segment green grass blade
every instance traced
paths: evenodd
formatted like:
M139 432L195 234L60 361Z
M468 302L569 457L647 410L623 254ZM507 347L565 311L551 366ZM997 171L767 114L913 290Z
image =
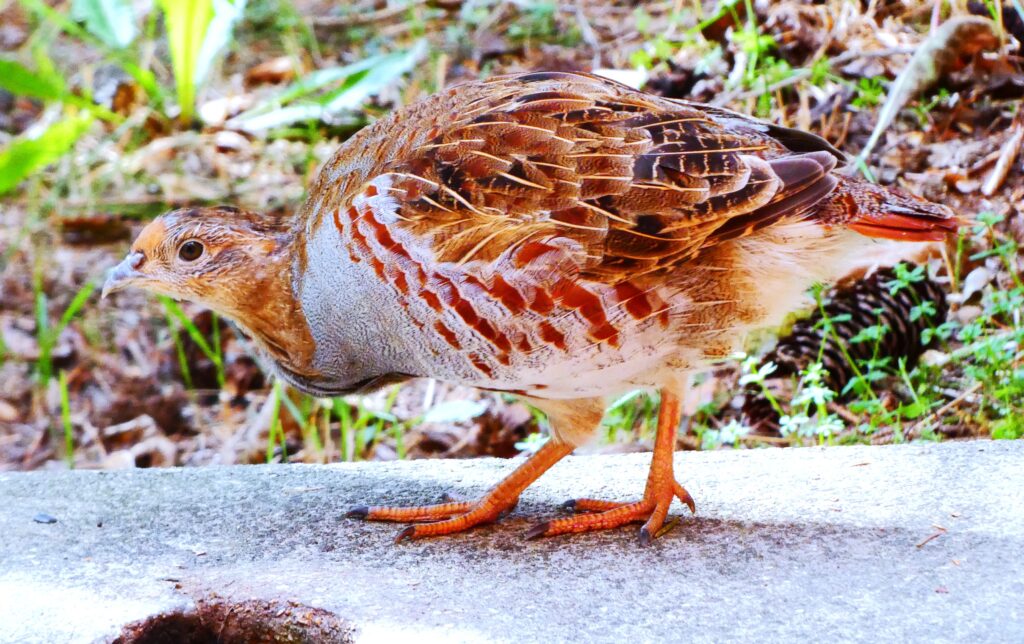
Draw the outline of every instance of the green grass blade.
M92 120L91 116L83 116L63 120L53 125L37 138L17 138L6 148L0 151L0 196L14 189L25 178L34 172L56 161L65 154L87 129Z
M322 455L323 451L323 446L318 431L315 411L311 414L303 412L293 400L287 395L282 396L282 402L289 413L301 429L304 442L309 444L316 453ZM317 403L315 399L305 397L304 401Z
M266 462L271 463L273 459L274 446L279 435L283 454L283 460L287 461L287 454L284 435L280 419L280 410L283 394L280 382L278 379L274 384L272 391L271 406L272 404L271 417L271 423L268 435L266 454Z
M196 60L196 66L193 73L193 82L197 88L202 86L206 81L215 61L223 52L232 41L234 27L242 18L246 4L246 0L214 0L213 5L213 15L207 26Z
M56 25L63 31L73 37L95 46L103 52L107 59L112 61L121 66L144 90L154 102L158 108L162 108L166 100L165 94L151 71L144 69L137 65L131 57L133 54L129 51L111 49L102 41L94 36L63 13L56 11L39 0L19 0L21 5L38 16L45 21Z
M130 0L73 0L71 7L71 15L74 20L85 23L85 27L90 33L112 49L123 49L132 43L137 33L133 8Z
M160 300L169 314L181 325L207 358L211 360L217 368L218 374L222 374L223 366L223 362L221 356L212 348L207 340L199 330L194 323L174 300L166 296L159 296Z
M62 315L57 325L52 332L56 335L59 336L83 306L94 291L96 287L95 282L89 281L82 286L75 295Z
M49 331L49 320L46 294L43 290L39 279L35 279L34 284L34 308L37 339L39 347L39 356L37 364L37 374L40 384L48 383L52 374L51 355L53 342Z
M173 318L167 316L168 325L176 351L176 355L184 383L188 390L194 390L190 369L184 347L178 328L174 325Z
M375 95L398 80L402 76L413 69L416 64L426 54L426 43L423 39L411 48L404 52L396 52L385 57L354 83L343 91L335 95L325 103L325 109L328 114L335 114L357 107L370 97Z
M332 398L332 411L339 421L339 439L341 442L341 461L346 462L356 460L353 445L353 432L351 416L349 405L345 402L343 398Z
M59 320L56 326L50 329L47 311L47 299L42 290L37 288L36 295L36 318L38 341L40 353L37 368L40 384L48 383L52 375L52 352L61 334L73 318L79 312L95 289L95 283L90 281L85 284L78 290Z
M61 100L66 94L66 87L62 79L59 75L30 70L18 62L7 59L0 59L0 87L16 95L26 96L43 100Z
M67 91L63 78L56 70L51 60L42 51L36 51L37 70L31 70L15 61L0 58L0 89L4 89L14 94L39 99L45 101L62 101L84 109L105 120L117 123L123 122L123 118L91 100L88 96L81 96Z
M247 113L258 113L272 107L283 105L302 97L307 96L321 89L360 73L367 71L380 62L385 56L373 56L349 65L333 67L317 70L292 83L278 94L259 106L252 109Z
M212 327L213 345L212 349L217 358L214 362L216 367L216 374L219 385L223 388L226 381L226 377L224 369L223 349L221 340L220 329L220 318L216 312L212 312Z
M159 4L163 11L171 55L179 106L183 120L190 123L194 118L197 91L205 81L213 64L231 41L234 25L242 18L246 0L160 0Z
M335 115L351 110L397 81L403 75L410 71L426 53L425 41L419 41L415 46L405 51L371 57L349 65L318 70L295 82L277 95L229 121L230 126L254 132L320 119L327 115Z
M177 93L177 97L182 119L189 123L194 119L196 86L195 77L199 55L208 27L214 15L213 3L209 0L160 0L159 5L163 11Z
M61 419L63 428L65 452L65 458L68 464L69 468L74 469L74 453L73 430L71 419L70 405L66 372L62 369L59 373L59 381L61 412Z

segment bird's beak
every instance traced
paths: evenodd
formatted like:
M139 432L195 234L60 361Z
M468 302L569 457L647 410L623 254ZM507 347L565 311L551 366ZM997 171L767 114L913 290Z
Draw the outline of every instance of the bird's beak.
M129 286L134 282L145 276L137 269L141 266L144 256L141 252L130 252L127 257L120 263L111 269L102 289L101 298L105 298L109 294L123 289Z

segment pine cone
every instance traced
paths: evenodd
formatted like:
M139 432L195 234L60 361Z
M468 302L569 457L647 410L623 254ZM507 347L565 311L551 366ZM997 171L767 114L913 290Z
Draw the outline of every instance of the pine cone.
M893 268L885 268L860 281L834 292L824 308L824 315L831 319L835 334L826 334L822 311L817 310L811 316L796 323L790 333L779 340L775 348L764 357L761 364L774 363L777 367L765 383L774 396L787 398L789 379L820 358L826 373L825 383L834 391L841 392L856 375L853 367L844 355L843 349L857 365L873 358L892 358L893 364L902 357L908 369L916 365L926 346L921 343L924 330L945 321L948 311L944 292L938 284L927 277L895 292L890 292L890 283L898 278ZM779 436L779 417L757 384L747 386L742 412L756 435ZM874 341L850 342L862 331L877 324L887 327L876 348ZM911 309L925 302L931 302L936 310L934 315L922 315L911 322Z

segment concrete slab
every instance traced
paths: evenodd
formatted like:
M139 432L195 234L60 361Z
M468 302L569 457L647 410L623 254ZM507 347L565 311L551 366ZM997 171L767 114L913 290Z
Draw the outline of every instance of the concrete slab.
M135 641L155 641L161 627L166 641L183 641L181 634L201 623L231 634L260 621L276 641L485 641L506 642L599 641L779 641L1022 642L1024 633L1024 441L679 453L676 470L697 501L698 511L649 548L638 548L635 527L605 533L527 542L521 536L530 525L559 514L557 503L581 495L627 500L641 493L648 455L587 456L567 459L525 493L516 512L500 524L457 537L392 545L398 526L343 519L344 510L359 503L432 503L444 492L469 498L482 492L512 466L509 461L485 460L123 471L0 473L0 642L111 641L132 621ZM139 622L158 614L172 615L163 621ZM36 522L41 512L57 522Z

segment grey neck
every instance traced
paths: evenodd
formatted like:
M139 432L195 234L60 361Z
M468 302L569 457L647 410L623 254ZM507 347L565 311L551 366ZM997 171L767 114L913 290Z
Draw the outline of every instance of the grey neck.
M395 296L365 262L354 262L346 249L346 241L328 218L310 234L306 241L306 268L301 280L295 282L296 297L312 331L316 347L313 362L314 370L320 374L315 383L295 383L309 390L315 385L331 390L346 390L389 374L424 375L413 347L408 346L413 335L407 327L408 320ZM321 206L310 204L315 210Z

